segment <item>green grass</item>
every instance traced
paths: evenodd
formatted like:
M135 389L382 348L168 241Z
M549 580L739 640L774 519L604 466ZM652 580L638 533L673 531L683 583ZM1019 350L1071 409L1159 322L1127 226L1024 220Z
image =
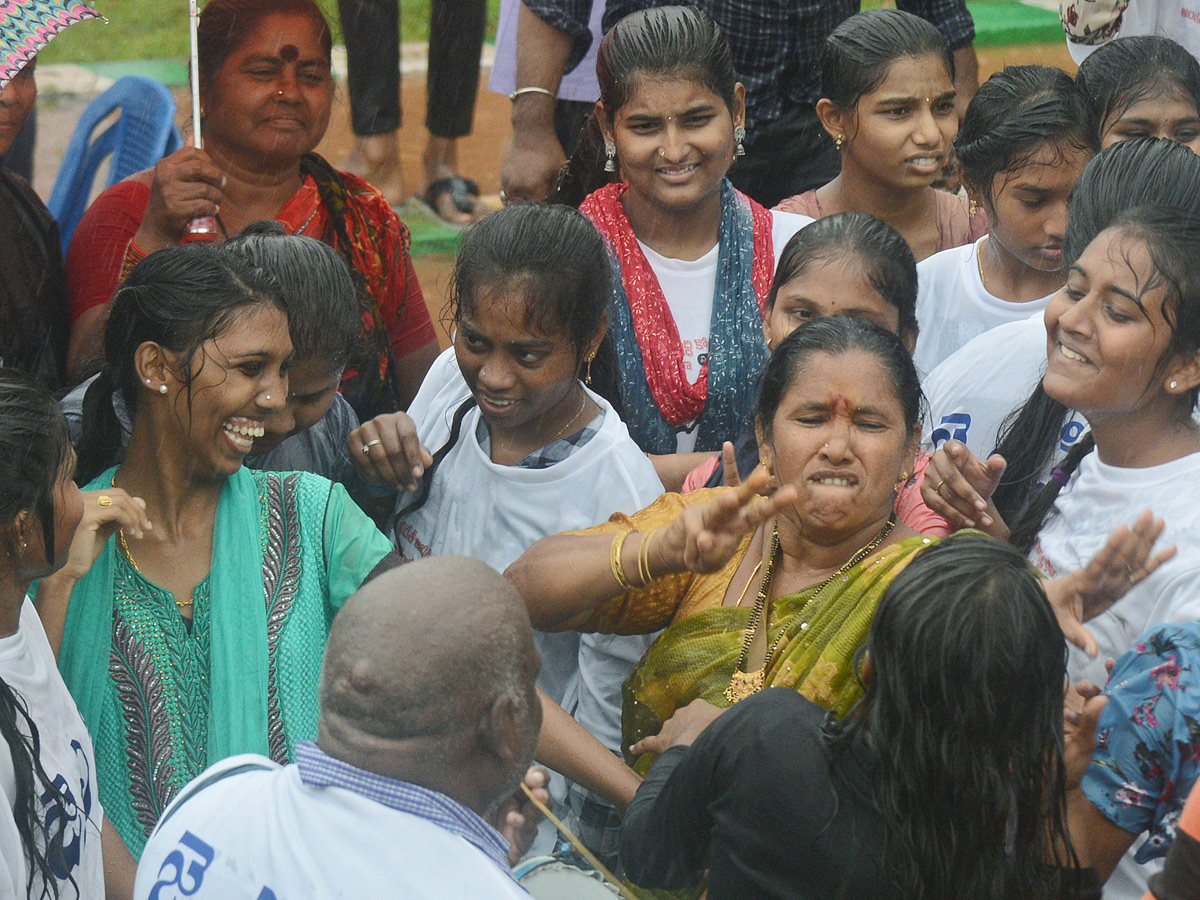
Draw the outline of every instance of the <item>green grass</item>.
M95 0L92 6L109 20L107 26L98 21L89 21L73 26L54 40L39 57L45 63L86 63L125 59L187 58L188 52L187 0ZM401 0L401 38L405 41L424 41L429 37L430 0ZM336 41L340 40L336 0L317 0L334 27ZM500 0L488 0L489 36L494 35Z

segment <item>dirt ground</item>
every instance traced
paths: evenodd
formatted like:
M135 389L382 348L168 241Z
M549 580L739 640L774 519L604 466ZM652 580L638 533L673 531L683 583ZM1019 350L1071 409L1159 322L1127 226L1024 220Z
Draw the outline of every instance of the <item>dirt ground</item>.
M459 143L460 172L478 181L485 196L498 192L501 163L510 135L508 98L488 91L486 70L482 77L473 133ZM44 198L49 197L57 169L76 122L91 97L76 95L50 95L44 92L39 104L39 137L35 185ZM405 76L402 85L404 118L401 130L402 156L408 189L415 191L419 185L422 153L427 133L424 128L425 102L425 80L423 76ZM1075 69L1063 42L978 50L981 81L1006 65L1034 63L1059 66L1073 73ZM418 257L415 262L426 299L444 345L448 339L440 323L447 298L452 257L437 255ZM343 86L339 86L330 128L318 150L337 166L344 163L354 142L349 123L349 107ZM175 96L182 112L189 108L185 90L177 90Z

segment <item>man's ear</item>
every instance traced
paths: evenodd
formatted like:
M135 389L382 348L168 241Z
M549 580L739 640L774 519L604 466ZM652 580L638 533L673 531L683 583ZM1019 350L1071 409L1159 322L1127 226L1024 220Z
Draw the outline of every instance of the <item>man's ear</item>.
M482 716L478 730L480 747L483 752L500 760L506 765L515 762L524 749L522 745L520 724L521 712L507 693L501 693L493 699Z

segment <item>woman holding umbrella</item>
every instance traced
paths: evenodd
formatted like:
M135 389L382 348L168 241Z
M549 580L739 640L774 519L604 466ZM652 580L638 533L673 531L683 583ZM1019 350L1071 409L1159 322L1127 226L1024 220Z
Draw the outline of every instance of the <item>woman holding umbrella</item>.
M330 65L331 33L323 15L312 0L211 0L200 17L198 41L198 83L204 128L203 150L187 147L101 194L82 220L68 249L67 268L73 319L69 356L73 365L97 355L107 305L124 271L150 252L181 242L190 219L212 215L230 237L254 220L276 218L291 232L322 239L341 252L356 275L368 348L344 388L362 417L406 406L438 351L433 329L408 253L409 235L381 194L360 178L336 171L314 151L328 127L334 89Z

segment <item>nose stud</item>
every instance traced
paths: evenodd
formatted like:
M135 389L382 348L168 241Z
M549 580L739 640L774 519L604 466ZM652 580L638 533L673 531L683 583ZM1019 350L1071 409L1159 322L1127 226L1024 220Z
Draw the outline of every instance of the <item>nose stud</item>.
M272 399L271 395L266 393L265 398L266 401L271 401Z

